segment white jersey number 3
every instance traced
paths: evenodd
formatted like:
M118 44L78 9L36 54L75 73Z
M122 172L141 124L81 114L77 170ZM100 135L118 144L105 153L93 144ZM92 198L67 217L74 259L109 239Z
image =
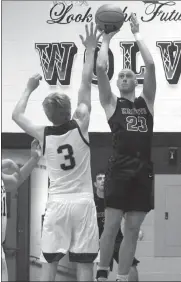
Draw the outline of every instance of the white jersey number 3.
M62 164L60 164L61 169L65 170L69 170L74 168L76 164L75 161L75 159L73 155L73 149L71 145L67 144L61 146L59 146L57 150L58 154L62 154L64 155L64 159L69 161L69 164L68 165L64 163Z

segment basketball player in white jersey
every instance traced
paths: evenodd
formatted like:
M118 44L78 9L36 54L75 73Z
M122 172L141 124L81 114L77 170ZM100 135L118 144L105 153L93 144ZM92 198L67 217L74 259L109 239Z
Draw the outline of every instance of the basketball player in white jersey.
M97 31L97 26L94 31L92 22L89 30L86 24L86 39L80 36L82 42L86 49L86 59L83 68L81 85L78 94L78 101L77 108L71 120L71 105L68 96L64 94L54 93L47 96L43 102L43 107L46 115L54 126L37 126L25 116L25 111L30 94L38 87L41 76L36 75L29 79L26 89L13 112L13 119L21 128L41 142L44 156L45 156L50 180L49 195L44 219L42 237L42 254L41 258L43 262L41 281L54 281L59 260L68 252L70 261L77 262L77 281L93 281L93 262L97 255L98 251L98 232L96 210L93 195L90 164L90 150L89 145L88 130L91 108L91 87L94 59L94 54L100 35L96 37Z
M6 196L6 192L10 192L13 190L18 188L25 180L30 174L38 162L41 155L41 151L38 140L34 140L31 145L31 157L25 165L20 169L19 167L15 162L9 159L6 159L2 160L2 170L1 191L1 213L2 223L1 228L2 226L1 237L1 243L3 243L5 239L6 231L7 217ZM2 274L2 281L8 281L8 274L6 262L4 253L3 248L1 248L1 252L2 252L1 256Z

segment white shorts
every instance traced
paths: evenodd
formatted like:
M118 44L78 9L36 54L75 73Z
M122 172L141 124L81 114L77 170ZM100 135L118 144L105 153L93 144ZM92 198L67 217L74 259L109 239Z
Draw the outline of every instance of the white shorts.
M80 194L68 195L50 195L48 201L43 224L42 239L42 253L40 259L43 262L48 262L59 261L69 250L69 257L70 261L81 262L83 263L88 262L93 262L97 256L99 247L99 240L96 209L93 197L92 195Z
M8 281L8 276L7 267L4 251L2 245L1 248L1 281Z
M98 253L98 254L95 260L94 259L94 263L99 263L100 261L100 249Z

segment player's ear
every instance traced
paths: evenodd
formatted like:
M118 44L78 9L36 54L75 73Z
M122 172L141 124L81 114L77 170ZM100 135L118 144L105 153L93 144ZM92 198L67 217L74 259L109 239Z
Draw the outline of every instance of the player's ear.
M94 185L97 189L97 185L96 182L94 182Z

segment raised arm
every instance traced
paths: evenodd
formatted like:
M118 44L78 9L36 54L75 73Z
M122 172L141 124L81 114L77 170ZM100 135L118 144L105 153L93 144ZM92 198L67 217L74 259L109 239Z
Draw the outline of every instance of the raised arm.
M10 159L3 159L2 162L2 172L7 170L8 171L10 170L11 171L19 173L20 171L19 167L15 162Z
M34 140L31 145L31 157L24 165L20 170L19 167L11 160L2 160L5 162L7 161L12 163L11 168L9 165L9 168L13 169L16 167L18 167L18 169L16 168L16 172L11 175L2 172L2 180L4 181L6 192L9 192L17 188L25 181L32 171L37 164L41 155L41 150L39 144L40 143L36 140Z
M97 26L94 31L93 28L93 23L91 23L90 28L90 32L88 29L88 25L85 26L86 34L86 36L85 41L82 35L80 35L81 40L86 49L86 57L85 62L83 67L81 84L80 87L78 94L78 101L77 108L73 116L73 118L77 120L82 130L86 132L88 130L89 122L91 107L91 87L93 70L94 62L94 55L97 44L101 34L100 35L96 37L97 31Z
M153 112L154 99L155 101L156 85L155 66L153 58L150 52L144 42L139 31L139 24L137 19L135 15L132 12L131 16L131 20L130 23L132 32L134 35L140 51L142 57L145 65L146 69L144 77L143 91L142 95L146 101L149 107Z
M98 54L98 56L96 66L97 77L98 81L99 95L100 102L106 113L107 118L109 119L110 115L111 117L113 113L114 112L116 107L117 97L112 93L110 84L109 79L107 74L108 58L108 53L110 41L111 39L118 31L117 32L113 32L108 34L103 33L103 38L100 50Z
M44 130L44 126L39 126L35 124L29 119L27 118L25 114L25 110L27 106L28 101L31 94L39 85L39 81L42 79L41 75L37 74L30 78L27 84L27 86L22 96L18 102L12 114L12 119L27 133L41 142L43 142Z

